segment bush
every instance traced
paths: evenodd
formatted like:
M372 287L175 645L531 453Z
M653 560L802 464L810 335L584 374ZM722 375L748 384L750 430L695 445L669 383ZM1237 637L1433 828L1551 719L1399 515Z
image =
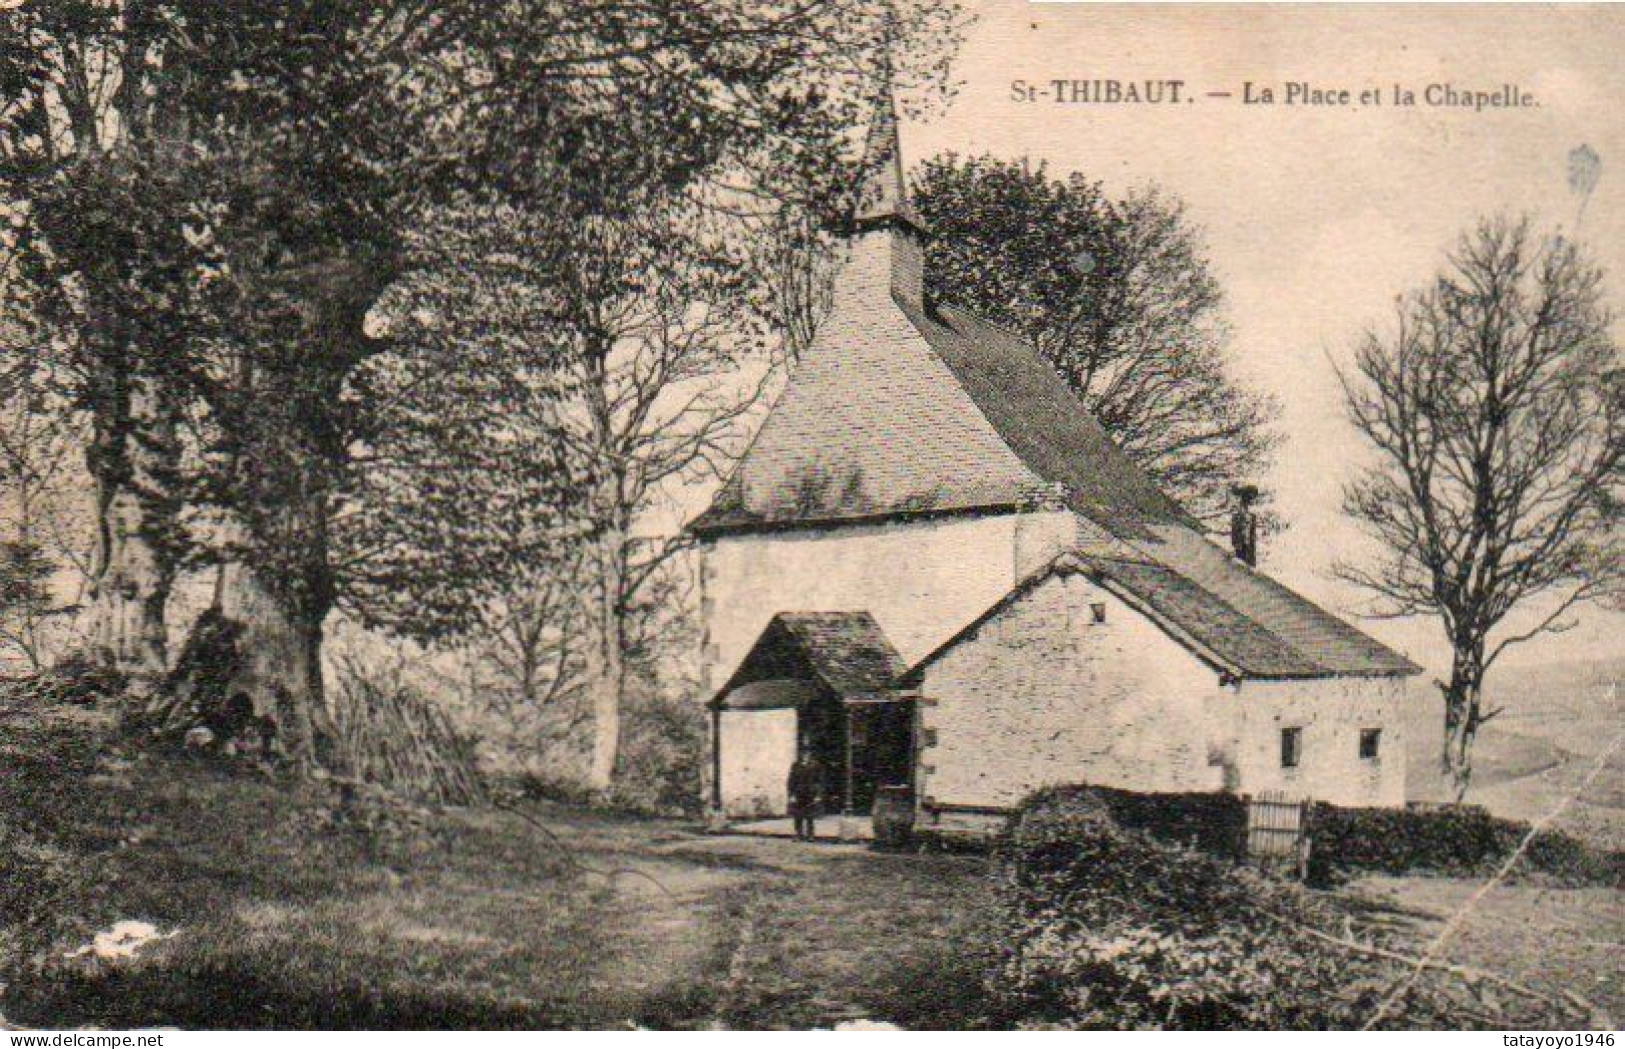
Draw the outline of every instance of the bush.
M702 779L706 756L706 711L698 703L659 696L641 697L628 705L623 717L623 735L620 765L609 801L616 807L644 815L695 815L702 809Z
M702 811L702 779L706 758L705 709L698 704L668 697L635 697L623 708L621 748L617 772L607 797L588 786L585 772L591 739L585 736L577 747L556 746L548 756L550 761L501 778L506 787L519 797L571 806L595 808L640 816L693 816Z
M1405 974L1405 965L1337 946L1347 915L1329 901L1294 885L1273 881L1246 867L1119 825L1112 807L1128 808L1110 792L1076 789L1046 792L1024 806L995 844L995 910L990 922L988 991L1008 1022L1102 1028L1325 1028L1358 1026L1369 1017L1384 993ZM1416 983L1388 1019L1403 1026L1449 1025L1451 1004L1431 974Z
M1481 807L1461 805L1433 809L1345 808L1317 802L1310 811L1312 840L1310 880L1325 885L1348 873L1425 874L1458 877L1484 877L1496 871L1530 831L1528 823L1494 817ZM1569 885L1620 885L1625 854L1593 847L1561 831L1543 831L1532 840L1513 873L1516 877L1535 873Z
M1103 806L1115 825L1128 830L1139 831L1165 843L1182 845L1222 857L1239 858L1246 845L1247 803L1242 797L1224 792L1146 793L1099 786L1075 785L1042 789L1027 800L1026 807L1079 804L1086 807Z
M80 653L72 653L59 660L48 670L25 677L7 680L5 685L9 693L21 702L36 706L63 704L93 706L99 702L113 702L122 698L128 682L119 672Z
M439 704L408 678L406 666L399 661L379 668L356 656L339 656L333 702L335 727L344 766L361 781L382 787L406 798L438 804L468 805L486 798L476 759L474 740L461 731Z

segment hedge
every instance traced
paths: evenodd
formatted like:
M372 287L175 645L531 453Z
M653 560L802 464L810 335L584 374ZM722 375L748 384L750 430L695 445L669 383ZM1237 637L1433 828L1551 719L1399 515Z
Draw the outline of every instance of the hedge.
M1247 802L1234 794L1218 792L1146 793L1099 786L1077 785L1052 788L1038 792L1028 799L1023 808L1050 803L1064 804L1087 797L1104 806L1115 824L1125 829L1143 832L1162 842L1186 846L1223 857L1239 857L1245 848L1247 820Z
M1358 873L1482 878L1496 871L1529 832L1529 823L1495 817L1479 806L1455 805L1428 809L1358 808L1316 803L1310 807L1310 882L1321 886ZM1024 801L1022 812L1039 806L1077 804L1103 806L1118 827L1143 832L1161 842L1191 847L1222 858L1238 858L1245 853L1248 802L1244 797L1224 792L1144 793L1085 784L1042 789ZM1535 836L1509 877L1515 880L1538 877L1562 886L1619 885L1625 881L1625 852L1595 847L1565 832L1547 830Z
M1162 823L1158 834L1120 825L1112 811L1143 812L1113 792L1072 789L1044 792L1024 805L995 844L993 905L988 928L988 993L998 1012L995 1023L1029 1026L1204 1029L1232 1028L1311 1029L1357 1027L1372 1017L1384 996L1406 976L1406 963L1340 948L1347 915L1334 901L1212 854L1171 843L1162 835L1179 820ZM1458 1006L1438 974L1431 971L1416 979L1384 1022L1398 1027L1455 1026ZM1192 802L1190 809L1223 812L1223 806ZM1209 830L1214 842L1225 819Z
M1423 874L1458 877L1485 877L1498 869L1531 831L1528 823L1495 817L1479 806L1459 805L1431 809L1345 808L1317 802L1311 809L1310 880L1323 884L1350 873ZM1541 831L1532 840L1512 873L1516 878L1535 874L1565 885L1620 885L1625 871L1625 853L1594 847L1562 831Z

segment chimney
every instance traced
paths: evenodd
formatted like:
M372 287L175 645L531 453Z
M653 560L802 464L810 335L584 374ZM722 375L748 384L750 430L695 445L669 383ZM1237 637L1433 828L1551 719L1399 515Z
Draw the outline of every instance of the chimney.
M1237 484L1230 487L1234 502L1230 523L1230 535L1234 556L1252 568L1257 566L1257 545L1258 519L1253 507L1260 494L1257 486L1249 484Z

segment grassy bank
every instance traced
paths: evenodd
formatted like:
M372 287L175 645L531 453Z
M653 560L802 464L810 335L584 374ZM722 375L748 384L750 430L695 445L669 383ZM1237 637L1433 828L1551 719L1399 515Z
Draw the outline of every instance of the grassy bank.
M14 1023L47 1026L483 1028L810 1026L863 1015L930 1027L957 1024L974 1008L954 916L974 909L962 901L981 890L981 864L961 858L917 862L849 847L711 838L681 823L626 819L554 806L520 814L489 809L394 813L344 804L330 791L247 769L226 770L175 754L141 753L118 739L108 716L71 707L39 708L0 705L0 887L0 1010ZM118 920L144 920L174 935L120 961L63 957Z

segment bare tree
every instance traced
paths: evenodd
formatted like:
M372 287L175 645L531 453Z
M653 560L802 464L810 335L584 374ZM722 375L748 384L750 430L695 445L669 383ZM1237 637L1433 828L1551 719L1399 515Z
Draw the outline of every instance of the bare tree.
M1570 240L1537 237L1527 220L1483 220L1459 241L1445 269L1429 287L1400 299L1393 329L1367 333L1356 357L1355 374L1342 376L1349 417L1378 452L1378 462L1345 489L1345 507L1380 545L1382 554L1371 566L1339 566L1340 575L1378 596L1381 616L1439 615L1454 655L1449 680L1439 683L1445 698L1445 737L1442 762L1460 798L1469 787L1475 733L1496 712L1480 707L1485 673L1508 647L1569 626L1568 614L1581 604L1617 592L1620 576L1620 475L1625 397L1603 294L1603 272ZM1534 619L1525 629L1506 626L1507 615L1527 604Z
M48 357L17 345L31 340L25 326L0 323L0 343L4 343L6 366L0 372L0 516L6 531L0 542L0 649L21 657L32 672L44 668L65 631L58 628L78 609L90 574L90 541L85 514L89 501L79 497L83 487L81 417L73 410L63 382L53 374Z
M727 460L727 441L758 399L761 384L742 380L736 369L741 358L761 350L766 334L749 304L713 216L680 202L649 202L638 214L617 220L513 215L506 222L488 225L482 265L506 272L508 308L500 319L521 327L540 356L532 410L545 412L547 440L563 458L560 473L576 485L559 505L581 543L582 680L592 705L594 733L590 786L608 790L619 757L620 712L639 596L687 546L687 539L651 525L649 517L678 484L716 476ZM566 274L564 287L546 282Z
M583 614L579 558L572 554L549 559L535 570L516 574L482 607L479 627L474 630L464 653L469 698L481 713L499 718L501 745L532 760L552 758L560 747L571 747L590 724L592 712L586 701L583 678L584 646L579 624Z

